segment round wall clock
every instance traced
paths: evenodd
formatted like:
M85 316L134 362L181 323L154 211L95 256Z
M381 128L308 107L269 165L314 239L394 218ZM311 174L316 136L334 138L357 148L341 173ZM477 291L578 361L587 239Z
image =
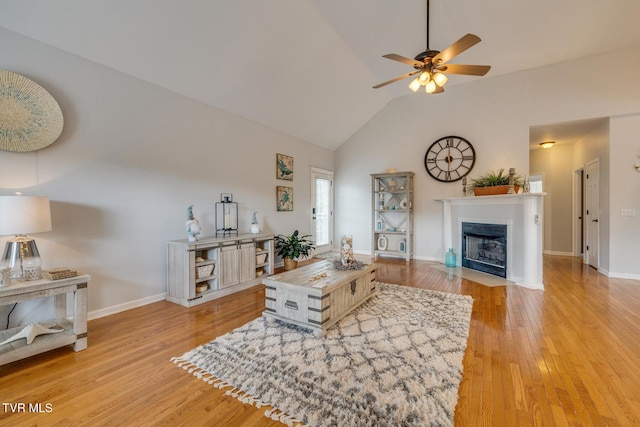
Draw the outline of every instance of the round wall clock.
M459 180L466 176L471 170L475 163L475 150L469 141L459 136L448 136L436 140L427 150L424 161L425 167L428 173L435 179L442 182L454 182Z

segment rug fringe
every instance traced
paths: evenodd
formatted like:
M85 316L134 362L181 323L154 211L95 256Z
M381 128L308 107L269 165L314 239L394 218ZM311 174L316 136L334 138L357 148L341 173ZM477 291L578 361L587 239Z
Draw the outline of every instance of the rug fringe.
M302 422L294 417L290 416L279 410L274 408L270 410L265 411L264 415L269 418L275 421L278 421L290 427L296 426L296 427L305 425Z
M220 379L190 362L179 357L172 357L170 360L175 364L191 374L216 388L220 389L231 388L224 393L235 398L244 404L248 404L254 406L259 409L263 406L270 406L270 405L235 387L226 381ZM279 410L274 408L266 411L264 415L272 420L280 422L290 427L295 427L304 426L304 423L294 417L290 416Z

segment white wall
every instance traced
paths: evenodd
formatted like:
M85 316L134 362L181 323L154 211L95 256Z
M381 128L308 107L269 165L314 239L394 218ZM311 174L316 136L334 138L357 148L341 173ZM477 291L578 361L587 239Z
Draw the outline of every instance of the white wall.
M572 255L572 219L573 153L573 144L556 145L548 149L539 148L530 151L530 174L542 173L543 177L543 191L548 194L544 197L544 253Z
M334 153L277 131L199 103L126 75L28 39L0 28L0 67L25 75L43 86L58 100L65 118L65 126L59 141L36 153L12 153L0 151L0 194L7 195L19 190L28 195L47 195L51 200L53 231L35 235L45 268L69 266L93 276L89 286L89 309L94 316L160 298L166 290L165 241L185 238L186 209L191 204L203 227L203 235L214 234L214 204L223 192L232 193L239 206L240 230L248 233L252 211L258 211L258 219L265 232L290 233L296 228L307 232L309 227L310 167L334 170ZM12 325L23 323L25 319L48 318L51 304L22 303L11 317ZM294 181L280 181L275 178L275 153L283 153L294 157ZM276 212L276 185L294 186L294 212ZM6 308L0 308L0 319L6 319Z
M610 276L640 279L639 257L640 233L640 174L635 169L634 165L640 164L640 115L632 115L613 118L610 123L611 131L611 144L610 149L612 166L610 172L610 179L613 184L610 189L610 218L609 227L610 233L608 243L611 247L610 258ZM621 209L634 209L637 216L621 216Z
M528 175L529 161L529 126L601 117L612 117L640 113L640 89L634 71L640 67L640 47L624 51L600 56L599 63L616 63L616 79L606 80L601 78L601 69L593 66L593 58L585 58L503 76L479 78L471 83L448 87L446 93L439 95L410 94L391 102L343 145L336 153L336 170L339 183L336 196L337 232L353 234L354 250L367 253L370 249L370 181L367 174L384 171L389 167L416 172L415 223L416 259L442 259L444 252L442 237L442 208L434 199L461 195L460 183L448 184L437 182L428 176L423 165L424 154L432 141L447 135L457 135L467 138L475 146L478 160L470 176L474 177L493 169L515 167L518 172ZM635 250L628 241L611 240L611 248L601 248L611 252ZM626 180L622 182L612 181L611 186L620 185L632 193L640 188L640 180ZM625 265L625 273L640 275L640 266ZM612 157L611 170L631 160ZM604 269L610 270L606 254ZM609 187L607 182L602 191L607 192Z

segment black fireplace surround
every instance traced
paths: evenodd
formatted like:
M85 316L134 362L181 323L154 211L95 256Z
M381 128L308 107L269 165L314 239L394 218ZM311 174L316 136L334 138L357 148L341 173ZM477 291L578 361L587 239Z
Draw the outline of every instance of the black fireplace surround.
M462 224L462 266L497 276L507 278L507 225L464 222Z

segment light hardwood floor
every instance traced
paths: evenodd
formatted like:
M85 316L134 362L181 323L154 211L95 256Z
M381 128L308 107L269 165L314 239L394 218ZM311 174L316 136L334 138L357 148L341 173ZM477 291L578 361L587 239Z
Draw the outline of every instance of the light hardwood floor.
M377 275L381 281L468 295L474 298L472 320L455 418L456 425L516 426L537 425L640 425L640 281L609 279L571 257L544 257L545 291L529 290L515 286L488 287L457 277L452 277L422 261L382 260ZM68 347L0 367L0 425L193 425L272 426L281 425L262 416L265 410L242 404L170 363L170 358L181 354L259 316L264 308L264 289L260 286L230 297L189 309L167 302L160 302L89 322L89 348L76 354ZM42 404L41 413L12 412L9 403Z

